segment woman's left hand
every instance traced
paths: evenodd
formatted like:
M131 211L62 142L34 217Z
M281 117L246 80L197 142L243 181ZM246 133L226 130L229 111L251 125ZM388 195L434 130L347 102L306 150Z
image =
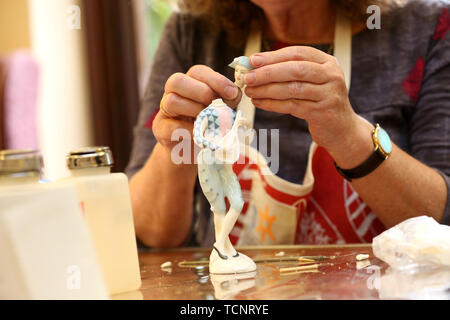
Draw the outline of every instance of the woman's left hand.
M275 51L256 54L250 57L250 62L255 69L245 75L244 81L247 86L245 91L256 107L270 111L292 115L307 121L310 133L315 142L329 151L332 156L339 158L339 153L347 147L352 147L363 130L367 134L369 146L371 140L368 128L372 126L354 112L350 103L344 75L336 58L321 51L310 47L292 46Z

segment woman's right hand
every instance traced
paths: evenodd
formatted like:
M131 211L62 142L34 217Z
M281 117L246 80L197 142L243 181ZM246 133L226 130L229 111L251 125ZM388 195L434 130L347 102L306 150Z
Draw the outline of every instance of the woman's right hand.
M160 110L154 120L153 125L153 132L157 140L164 148L170 152L179 141L172 141L172 134L175 130L184 129L189 131L191 140L192 136L193 124L197 115L215 99L222 98L228 106L235 108L239 102L242 96L242 92L232 81L208 67L203 65L195 65L186 74L180 73L176 73L169 77L165 85L165 91L162 99L160 103Z

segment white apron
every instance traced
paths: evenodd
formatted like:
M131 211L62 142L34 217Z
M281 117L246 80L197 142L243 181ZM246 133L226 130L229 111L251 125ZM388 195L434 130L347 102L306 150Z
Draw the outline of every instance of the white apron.
M382 232L385 228L366 204L362 201L349 183L339 175L335 169L333 160L326 150L313 143L310 147L307 168L303 184L295 184L282 179L271 172L265 159L256 149L249 147L241 151L240 159L233 167L241 186L244 203L244 208L230 235L230 240L237 245L264 245L308 243L314 244L370 242L372 238ZM352 37L350 21L341 15L338 15L335 34L335 56L344 72L347 88L350 90ZM262 37L261 32L253 25L246 47L245 56L260 52ZM253 127L255 112L255 107L245 93L238 108Z

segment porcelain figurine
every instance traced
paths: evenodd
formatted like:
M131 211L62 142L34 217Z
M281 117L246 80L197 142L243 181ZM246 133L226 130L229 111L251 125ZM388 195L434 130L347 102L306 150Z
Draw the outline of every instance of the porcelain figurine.
M198 173L200 184L205 195L211 206L211 210L214 215L215 234L216 238L210 258L210 274L225 274L251 272L256 270L256 266L252 259L236 251L231 243L229 236L240 214L244 204L239 182L233 170L233 164L238 160L242 144L247 142L242 137L248 135L250 129L249 124L239 111L237 113L225 104L222 99L216 99L199 114L194 124L194 141L201 149L197 157L198 161ZM234 60L230 66L234 67L236 71L236 83L242 84L242 74L247 71L250 63L241 57ZM227 198L230 206L227 212L225 198Z

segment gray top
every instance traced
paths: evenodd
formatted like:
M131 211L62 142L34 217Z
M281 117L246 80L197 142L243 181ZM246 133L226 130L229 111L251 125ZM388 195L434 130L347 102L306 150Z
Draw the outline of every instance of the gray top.
M426 0L411 0L404 8L391 11L382 17L380 30L365 30L353 37L352 76L349 98L355 111L372 123L380 123L390 135L393 142L412 156L438 171L446 181L448 193L445 213L441 223L450 225L450 32L446 32L449 27L449 3ZM193 65L204 64L234 81L234 70L227 65L236 57L243 55L244 48L234 48L227 45L224 33L214 35L205 30L197 19L184 14L174 14L168 21L157 53L135 132L134 146L127 172L129 178L142 168L156 143L151 127L151 120L157 111L162 97L165 83L171 74L178 72L186 72ZM306 170L308 151L312 141L305 121L289 115L277 114L257 109L255 117L255 129L280 129L280 166L278 175L292 182L301 183ZM195 194L194 220L191 234L185 244L210 246L214 241L214 227L208 204L197 183ZM328 45L316 47L325 51Z

